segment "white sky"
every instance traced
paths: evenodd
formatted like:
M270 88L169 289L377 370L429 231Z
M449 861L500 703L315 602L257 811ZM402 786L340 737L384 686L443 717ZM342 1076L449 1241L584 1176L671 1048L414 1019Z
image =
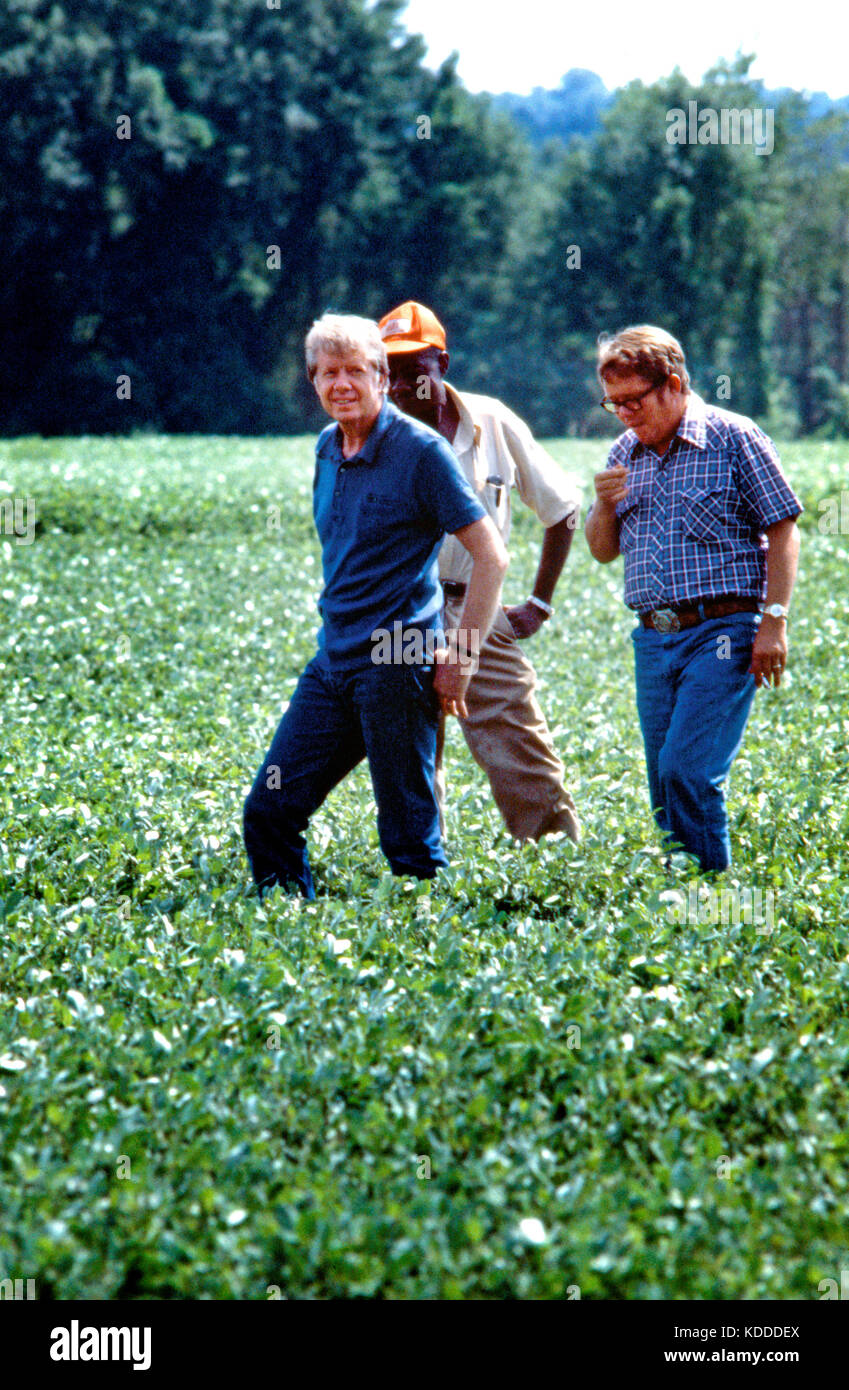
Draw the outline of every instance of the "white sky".
M824 91L836 98L849 94L849 11L844 0L678 0L608 0L595 4L577 4L572 0L410 0L403 21L408 31L422 34L429 43L428 64L434 67L455 49L460 53L458 72L469 90L528 92L535 86L554 88L571 67L595 70L611 90L637 77L649 83L679 67L691 81L698 81L719 58L733 58L738 50L757 55L750 73L772 87L786 86L809 91Z

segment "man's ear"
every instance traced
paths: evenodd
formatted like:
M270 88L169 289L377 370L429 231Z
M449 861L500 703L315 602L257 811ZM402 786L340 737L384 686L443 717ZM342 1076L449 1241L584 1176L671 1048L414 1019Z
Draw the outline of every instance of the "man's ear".
M675 393L681 392L682 386L682 379L677 373L672 372L667 379L667 383Z
M437 361L440 371L443 376L447 374L450 358L449 353L445 350L440 350Z

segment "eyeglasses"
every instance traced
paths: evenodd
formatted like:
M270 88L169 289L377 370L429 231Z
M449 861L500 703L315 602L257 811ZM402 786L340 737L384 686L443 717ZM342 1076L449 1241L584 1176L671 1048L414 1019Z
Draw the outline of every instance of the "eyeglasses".
M632 410L638 407L646 397L665 383L659 382L649 387L642 393L615 401L606 396L599 403L604 409L611 413L616 413L622 409Z

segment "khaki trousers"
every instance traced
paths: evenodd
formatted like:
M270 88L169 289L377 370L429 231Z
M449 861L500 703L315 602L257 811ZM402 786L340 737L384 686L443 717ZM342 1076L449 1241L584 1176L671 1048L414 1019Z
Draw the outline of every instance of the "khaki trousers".
M536 674L524 654L503 609L499 608L492 628L481 649L478 670L472 678L466 696L468 718L459 720L469 750L488 776L496 804L510 833L517 839L536 840L553 831L563 831L576 843L580 837L580 826L574 801L564 785L565 768L556 751L543 713L535 697ZM445 718L441 718L437 741L435 787L444 834L445 779L443 765ZM446 600L444 630L456 628L462 611L463 600Z

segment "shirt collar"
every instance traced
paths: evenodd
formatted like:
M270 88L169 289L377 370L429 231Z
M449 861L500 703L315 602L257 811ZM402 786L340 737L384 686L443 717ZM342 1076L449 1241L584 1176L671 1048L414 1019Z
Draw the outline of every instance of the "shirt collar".
M342 451L342 433L339 424L329 428L319 446L318 453L321 458L328 458L336 463L343 462L348 466L355 464L373 463L381 441L394 419L399 413L397 408L386 398L365 442L357 454L349 458L345 458Z
M474 418L471 412L458 391L453 388L448 382L443 382L445 388L459 413L459 422L452 444L458 453L464 452L473 446L479 446L481 435L481 426Z
M707 426L706 406L703 399L695 393L690 392L687 399L687 407L677 430L677 436L703 450L706 446Z
M689 392L687 399L687 406L670 444L670 450L675 439L679 438L701 449L706 448L707 419L705 402L697 393ZM644 452L651 452L635 435L634 440L630 448L629 455L631 459L636 459Z

